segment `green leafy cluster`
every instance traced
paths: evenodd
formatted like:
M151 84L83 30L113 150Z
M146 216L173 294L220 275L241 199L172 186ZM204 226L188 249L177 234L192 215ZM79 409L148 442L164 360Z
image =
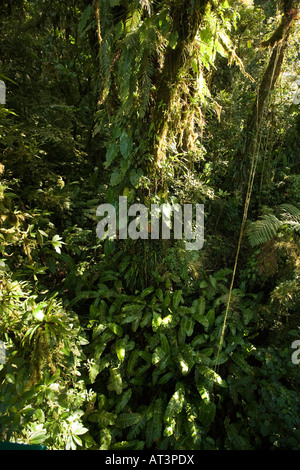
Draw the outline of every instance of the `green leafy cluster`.
M267 81L271 54L259 45L281 21L275 10L293 11L294 0L278 2L196 1L101 0L93 2L66 0L4 0L0 15L1 77L7 84L7 107L0 105L0 344L7 352L0 355L0 440L45 445L48 449L145 450L242 450L299 449L299 367L292 360L291 342L299 338L299 130L299 109L292 103L287 74L271 90L258 140L253 132L253 112ZM205 203L205 244L200 252L185 251L182 240L99 240L96 235L96 207L105 201L116 206L121 193L130 203ZM257 171L249 208L249 221L241 246L234 285L230 288L253 146L257 151ZM299 77L297 32L291 29L287 49L276 65Z
M82 362L84 358L82 348L87 342L76 315L65 311L61 304L54 298L38 302L27 284L11 280L9 274L4 271L1 276L0 312L1 316L0 335L4 342L6 350L5 361L0 367L0 407L1 411L0 428L1 441L15 440L29 444L44 444L49 448L75 449L83 444L80 435L87 433L88 429L84 427L82 420L84 405L93 399L86 389L84 381L81 377Z
M97 296L90 307L89 326L91 333L91 342L87 349L89 353L88 365L90 382L97 393L96 408L86 417L91 424L91 434L96 436L101 429L101 449L201 449L218 447L210 432L217 415L227 383L215 370L216 364L225 368L230 359L244 373L252 374L251 368L245 359L245 350L252 351L247 339L250 330L248 326L254 315L252 301L241 292L235 292L236 306L230 318L226 344L217 361L218 347L224 314L224 305L228 293L227 280L228 271L221 271L201 282L199 289L200 297L187 306L181 290L173 289L172 278L160 279L159 288L151 286L134 295L118 294L115 288L100 283L98 293L94 292L93 297ZM92 293L87 292L79 295L75 301L81 302L83 294L88 296ZM107 272L107 277L114 277L112 272Z

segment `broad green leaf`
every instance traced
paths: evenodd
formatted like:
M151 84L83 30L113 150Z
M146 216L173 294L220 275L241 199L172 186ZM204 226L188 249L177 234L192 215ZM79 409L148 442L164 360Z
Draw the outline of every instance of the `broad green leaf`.
M182 334L187 334L185 335L190 336L193 334L194 328L194 320L191 318L186 316L181 319L181 321L180 328L182 332Z
M132 426L130 430L128 430L128 439L130 440L134 439L140 434L141 430L145 427L148 420L151 419L152 416L153 415L148 412L149 408L141 412L141 417L137 422L137 423Z
M254 315L254 312L250 309L245 309L244 311L243 309L242 315L243 313L244 324L247 325L248 325L248 324L252 319Z
M169 382L174 376L174 373L173 372L169 372L164 375L158 380L158 384L165 384Z
M106 155L106 160L105 167L108 168L118 155L118 148L116 144L114 142L112 145L111 143L107 150Z
M111 330L114 333L118 336L122 336L123 334L123 328L115 323L108 323L107 325Z
M139 352L136 348L136 350L133 350L128 360L127 367L127 371L129 375L130 376L134 375L136 371L136 365L138 361L139 356Z
M94 422L98 423L100 427L106 428L106 427L114 424L115 422L115 417L112 413L105 411L93 411L88 417L89 422Z
M132 142L132 137L127 134L125 130L124 130L121 135L120 140L120 151L123 157L126 159L128 158L132 149L132 145L133 141Z
M162 303L163 301L163 293L161 288L157 288L159 289L156 289L156 293L158 298Z
M183 358L181 354L178 355L179 365L180 369L182 374L185 375L189 373L190 372L190 368L188 362Z
M199 448L201 441L202 430L198 423L195 421L189 421L188 419L187 424L187 426L194 445L197 448Z
M138 188L140 179L143 175L143 173L141 169L140 168L136 171L135 169L131 170L130 175L130 181L132 185L136 188Z
M141 418L141 414L139 413L123 413L119 415L115 422L115 425L120 428L123 429L127 427L131 426L137 423Z
M138 354L138 356L145 360L147 362L151 364L152 362L152 354L150 352L146 351L139 351Z
M80 35L82 34L90 17L92 13L93 9L92 5L88 5L86 9L84 11L78 25L78 31Z
M36 431L30 434L29 441L29 443L33 445L36 444L42 444L48 437L47 431L44 427L43 429L43 424L40 424L36 426Z
M105 410L105 408L107 408L108 401L106 396L103 394L98 394L100 393L96 394L96 398L98 399L98 411Z
M169 328L173 321L173 316L174 315L170 314L168 315L163 318L162 317L161 326L162 326L167 328L168 326Z
M206 280L202 280L200 283L200 285L199 285L201 289L203 289L209 286L208 285L208 284Z
M39 307L38 307L33 311L33 315L35 319L41 322L43 321L44 317L44 311Z
M93 328L92 339L94 339L105 331L107 327L107 325L100 323L98 325Z
M201 296L199 299L199 311L198 311L200 316L203 316L205 312L205 300L204 296Z
M252 369L250 365L247 362L243 355L237 352L233 352L231 355L232 360L242 369L245 373L250 374L252 373Z
M140 322L140 328L144 328L146 326L150 325L152 320L152 313L151 311L147 311L143 316L142 320Z
M200 335L197 335L192 341L191 345L194 350L197 346L200 346L206 343L207 341L207 339L204 334Z
M200 30L200 37L202 41L208 45L212 40L212 32L210 27L208 26L206 26L206 27Z
M9 383L14 384L15 382L15 376L13 374L9 373L8 372L5 376L5 380Z
M200 350L201 354L206 355L204 356L210 357L214 351L214 348L204 348Z
M214 309L210 309L207 314L206 317L208 320L210 328L211 327L214 325L215 319L215 313Z
M94 383L97 376L98 376L99 372L99 364L95 363L92 363L89 367L89 378L92 384L93 383Z
M184 386L180 383L181 384L177 384L177 390L172 396L166 408L164 416L164 419L166 423L171 423L173 417L179 414L183 408L184 404L185 394Z
M124 361L126 352L125 345L126 342L124 338L120 338L116 343L115 348L116 346L116 351L118 359L122 362Z
M229 419L226 417L224 421L224 426L228 437L231 441L233 443L235 451L236 450L248 450L252 448L250 446L246 439L242 436L241 435L235 423L229 423Z
M122 396L115 409L115 413L118 415L122 409L126 406L130 399L132 395L132 390L130 387L129 389L125 391L122 395Z
M182 298L182 290L178 290L174 292L173 297L173 307L176 308L178 307L180 302Z
M227 361L229 356L223 351L217 356L219 357L213 358L214 364L215 365L219 365L223 364Z
M160 334L161 346L162 348L165 353L165 354L169 354L170 352L170 347L167 337L163 334L162 333Z
M222 379L220 375L216 373L213 369L205 365L197 365L196 367L198 372L202 375L210 380L215 383L222 387L226 388L228 386L227 385L226 381Z
M116 186L123 180L124 176L123 171L122 173L119 169L115 169L111 175L110 182L112 186Z
M209 426L213 421L215 417L216 411L216 406L214 403L207 401L202 401L198 409L198 413L199 419L202 424L206 426Z
M152 362L153 364L157 364L161 362L164 358L166 356L166 352L164 350L161 346L157 346L159 347L155 348L154 352L152 356Z
M199 317L201 318L197 319L198 322L203 325L206 330L210 325L209 320L207 317L208 316L203 316L205 317Z
M122 379L121 374L119 370L115 368L111 368L110 370L110 374L109 381L107 387L110 390L114 391L118 394L121 394L123 389Z
M168 437L174 434L175 429L176 425L176 421L175 418L171 418L173 419L168 420L168 423L164 430L164 431L163 435L167 437Z
M179 36L177 31L170 33L169 42L169 46L173 49L175 49L177 44L178 38Z
M162 319L160 314L156 312L153 312L152 325L153 330L156 331L158 329L162 322Z
M71 424L71 428L72 434L79 435L85 434L87 431L88 433L88 429L83 426L82 423L76 421Z
M142 293L141 294L141 298L143 299L147 296L154 291L154 287L152 286L147 287L149 288L144 289Z
M208 402L210 402L210 396L209 392L206 387L202 386L204 385L197 384L196 386L199 393L203 401Z

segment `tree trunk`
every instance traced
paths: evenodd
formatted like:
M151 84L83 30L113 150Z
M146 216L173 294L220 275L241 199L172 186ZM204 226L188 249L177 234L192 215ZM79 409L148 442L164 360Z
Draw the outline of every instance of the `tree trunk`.
M172 18L173 22L172 32L178 35L177 43L174 49L169 46L166 54L162 71L158 79L159 81L157 90L156 103L153 113L154 131L153 150L155 162L164 159L165 153L163 147L163 142L168 130L169 122L168 118L170 113L173 98L176 92L180 70L184 67L186 60L185 52L187 45L193 41L197 33L207 5L210 0L199 0L195 2L191 2L188 0L177 0L172 7L170 14Z
M244 142L241 151L236 155L235 162L239 169L239 173L241 177L239 185L245 180L245 175L249 167L249 159L255 151L261 124L269 102L270 93L274 90L277 80L280 75L286 49L288 45L288 41L294 21L297 16L298 10L291 8L293 0L285 0L283 7L283 16L281 22L276 30L268 40L262 43L262 47L273 47L272 52L266 69L258 89L256 99L253 105L252 110L247 121L244 132Z

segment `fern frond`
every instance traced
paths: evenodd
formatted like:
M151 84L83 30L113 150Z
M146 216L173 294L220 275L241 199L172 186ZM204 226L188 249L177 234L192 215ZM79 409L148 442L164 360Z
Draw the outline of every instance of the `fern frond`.
M297 207L291 204L283 204L279 206L279 209L282 213L284 217L282 220L283 223L289 225L295 232L300 233L300 209Z
M300 232L300 209L292 204L286 203L280 205L278 208L281 215L277 218L269 208L256 222L249 222L246 231L250 245L253 247L264 244L272 240L277 234L279 228L286 224L290 226L295 232Z
M287 203L279 205L279 209L286 217L290 219L291 218L295 221L300 222L300 210L297 206Z
M248 223L248 226L246 231L250 245L253 247L266 243L273 239L276 235L278 230L282 223L273 213L268 213L261 216L259 220L252 222Z
M140 23L142 15L142 8L131 8L133 9L129 12L127 17L125 21L125 31L128 33L137 29Z

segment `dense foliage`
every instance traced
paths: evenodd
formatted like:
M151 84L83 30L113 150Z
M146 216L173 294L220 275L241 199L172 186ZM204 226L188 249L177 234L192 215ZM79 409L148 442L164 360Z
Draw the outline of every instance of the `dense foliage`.
M0 386L0 440L46 445L48 449L223 450L299 449L300 431L299 361L292 360L292 343L300 338L300 273L299 76L299 14L297 1L241 0L164 0L160 2L147 0L65 0L4 0L0 13L0 79L6 83L7 101L0 108L0 347ZM129 203L140 202L149 208L152 203L205 204L205 241L202 250L186 251L183 240L99 239L96 235L96 208L103 203L118 205L119 194L127 197Z

